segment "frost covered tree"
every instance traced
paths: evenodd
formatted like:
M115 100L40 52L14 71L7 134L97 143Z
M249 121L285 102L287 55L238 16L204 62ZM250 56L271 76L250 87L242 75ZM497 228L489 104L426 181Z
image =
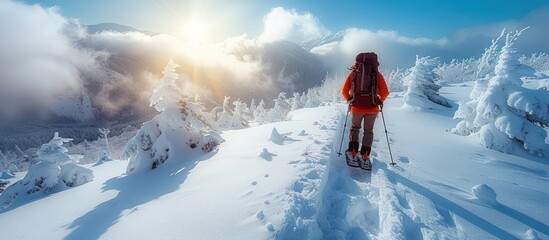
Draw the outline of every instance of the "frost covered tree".
M267 121L270 122L283 121L290 110L291 105L287 102L286 97L284 92L280 92L278 97L274 101L274 107L268 111L267 116Z
M212 151L223 139L213 130L213 127L204 112L204 106L193 96L184 95L184 91L175 83L179 76L175 71L177 65L171 59L163 72L164 75L155 89L151 98L151 104L160 113L149 121L144 123L142 127L132 139L126 144L123 157L130 160L127 167L127 173L137 173L149 171L158 167L161 165L170 163L175 164L201 154Z
M100 137L102 137L105 141L105 149L100 154L96 164L100 164L114 160L112 158L109 150L108 135L110 133L110 129L106 128L101 128L99 129ZM90 144L88 143L87 143L88 145Z
M150 106L154 106L157 111L160 112L164 111L167 108L172 108L177 107L178 103L182 96L182 91L177 84L177 80L179 79L179 75L174 71L180 66L174 62L171 58L168 63L163 72L163 76L154 90L150 99Z
M14 176L15 170L14 172L12 167L11 169L12 164L10 164L8 159L0 150L0 180L2 179L6 179L13 178ZM1 189L0 191L1 193Z
M302 107L303 109L306 105L308 101L308 97L306 93L304 92L301 96L300 101L303 107Z
M317 88L309 88L307 92L307 100L305 104L304 108L309 108L318 107L320 104L320 97L319 92Z
M19 168L11 161L10 162L10 158L6 156L0 150L0 175L2 175L5 173L6 176L10 176L17 172L19 172ZM3 177L1 176L0 176L1 179Z
M437 58L425 57L420 58L416 55L416 62L409 75L405 77L404 81L408 88L404 95L405 104L422 108L432 108L438 105L446 107L451 107L450 103L444 98L437 93L441 87L437 82L439 80L439 76L434 71L438 64Z
M505 29L503 29L498 37L492 40L490 47L486 48L483 54L479 60L476 74L477 78L483 78L489 76L494 73L495 66L500 52L499 48L499 44L501 40L505 33Z
M291 107L290 110L296 110L302 108L304 104L301 103L301 97L299 93L294 91L292 99L291 97L289 102L290 102Z
M241 129L249 126L249 121L250 117L249 114L249 110L246 103L242 101L238 98L237 100L233 102L234 108L233 115L231 119L231 128L234 129Z
M451 83L468 82L477 79L477 70L475 66L477 66L479 61L473 57L468 59L463 59L459 60L457 59L452 59L450 63L445 63L434 69L435 73L439 76L441 80L447 83Z
M224 100L222 105L222 109L219 113L216 123L220 128L221 129L226 130L230 129L232 124L233 110L231 109L230 102L230 97L225 95Z
M68 150L62 145L71 141L72 139L59 137L57 131L51 141L43 145L37 152L37 159L41 161L31 167L23 179L8 187L0 197L0 209L4 209L8 207L12 204L17 201L23 202L32 196L41 195L45 195L64 190L71 187L76 187L93 180L93 173L90 169L77 165L75 161L79 157L67 154Z
M529 66L533 68L538 72L545 72L549 71L549 56L545 53L536 53L534 54L533 54L529 57L523 56L519 58L519 62L520 62L525 65Z
M266 120L267 111L266 109L264 100L262 98L258 104L253 113L253 117L256 123L259 124L263 124Z
M458 124L458 126L452 130L455 134L464 135L468 135L472 132L478 131L478 127L473 126L474 119L476 118L476 107L481 97L486 91L489 79L494 75L495 64L497 63L497 59L500 53L499 46L501 40L505 33L505 29L503 29L499 36L491 41L490 47L486 48L482 56L478 61L478 64L475 83L469 96L470 100L467 102L460 101L458 110L454 113L454 118L464 119Z
M405 85L404 84L404 77L408 75L409 73L409 69L403 70L399 68L397 68L397 69L389 71L389 73L385 78L390 91L395 92L403 92L407 89Z
M256 99L255 98L251 100L250 105L248 109L250 115L250 119L251 121L254 117L253 113L254 113L256 109L258 104Z
M454 117L462 119L451 132L461 135L468 135L476 132L483 146L506 153L512 151L514 143L518 143L532 154L543 156L549 156L549 147L545 142L548 132L543 128L549 126L549 91L537 90L524 88L521 77L532 74L533 69L525 66L518 61L518 55L514 43L525 29L512 33L507 33L505 37L505 44L501 49L495 69L494 76L490 78L486 89L481 95L459 108Z

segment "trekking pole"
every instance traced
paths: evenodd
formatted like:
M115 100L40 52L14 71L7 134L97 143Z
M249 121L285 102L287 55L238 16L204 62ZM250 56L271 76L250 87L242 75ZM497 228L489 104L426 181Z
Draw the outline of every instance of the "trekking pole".
M396 164L393 160L392 152L391 149L389 141L387 128L385 122L383 111L383 105L380 105L380 110L382 117L384 127L387 141L389 151L391 160L390 166L395 166Z
M342 134L340 145L339 151L338 152L338 156L341 156L342 155L341 150L344 137L346 127L348 118L351 108L351 104L348 105L348 110L346 115L344 127Z

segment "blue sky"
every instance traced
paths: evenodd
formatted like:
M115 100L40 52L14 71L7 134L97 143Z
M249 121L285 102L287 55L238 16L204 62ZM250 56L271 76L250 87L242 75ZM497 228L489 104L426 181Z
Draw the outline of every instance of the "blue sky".
M103 0L85 1L63 0L47 0L41 1L27 0L26 3L38 3L44 7L59 6L62 15L79 19L82 24L94 24L106 22L113 22L131 26L143 30L173 33L192 16L199 16L202 21L212 21L212 31L217 32L211 36L217 40L221 40L227 37L245 34L252 36L259 35L263 28L262 18L273 8L278 6L288 9L294 9L299 13L310 13L317 18L322 25L333 33L351 27L355 27L372 30L391 30L410 37L423 37L437 39L450 36L459 29L512 20L521 20L534 10L549 6L549 0L463 0L457 1L445 0L404 0L386 1L358 0L348 1L326 0L234 0L230 1L216 0L193 0L189 1L161 0L145 0L141 1L125 0Z

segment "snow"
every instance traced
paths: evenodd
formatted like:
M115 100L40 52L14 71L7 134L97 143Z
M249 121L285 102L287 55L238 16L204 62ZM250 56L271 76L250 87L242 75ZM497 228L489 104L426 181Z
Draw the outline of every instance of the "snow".
M507 154L479 146L477 137L454 135L450 131L458 121L452 118L456 108L421 110L405 107L402 93L393 93L385 104L384 113L390 143L396 166L392 167L380 114L376 121L372 172L348 167L337 153L343 128L347 106L340 104L293 110L284 121L224 132L220 135L225 141L214 151L185 160L162 165L152 171L125 174L128 162L121 159L83 166L93 171L94 178L91 182L53 194L40 196L0 212L0 231L5 239L303 239L548 239L549 232L546 200L549 196L549 165L546 158L536 157L519 148ZM441 88L440 94L454 102L467 99L474 83L448 85ZM114 147L121 140L110 139Z

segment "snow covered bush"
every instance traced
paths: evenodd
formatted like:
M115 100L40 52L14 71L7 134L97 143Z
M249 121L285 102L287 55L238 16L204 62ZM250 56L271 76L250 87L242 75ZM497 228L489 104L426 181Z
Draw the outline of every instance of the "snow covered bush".
M124 152L123 157L130 160L127 167L127 173L135 173L149 171L156 168L160 165L170 162L182 161L215 149L223 139L213 130L213 123L209 120L204 112L204 107L195 97L185 96L182 89L177 86L176 81L180 76L174 70L179 66L170 60L163 73L164 75L151 97L151 105L155 107L160 113L151 120L144 123L142 127L136 134L126 145Z
M477 133L483 146L503 152L511 152L515 141L521 145L532 154L543 156L549 156L549 147L545 142L548 132L543 128L549 126L549 92L544 90L535 90L523 88L521 77L533 74L533 69L525 66L518 61L518 55L514 43L524 30L513 33L507 33L504 46L499 55L494 74L489 80L484 91L477 90L475 94L471 96L472 100L467 103L461 103L459 108L454 117L462 119L452 131L457 134L466 135Z
M437 82L440 78L434 71L438 64L437 58L425 57L420 58L416 55L416 63L409 74L405 77L404 81L408 88L404 95L405 104L422 108L432 108L438 105L446 107L451 107L450 103L444 98L437 93L441 87Z
M218 127L222 130L237 129L241 129L249 126L249 122L251 118L250 110L247 106L247 104L239 99L233 102L232 105L234 105L234 109L231 109L230 104L230 97L225 96L221 111L218 116L216 123Z
M32 166L23 179L8 187L0 197L0 209L4 209L8 207L17 200L23 202L27 198L31 196L39 196L61 191L71 187L76 187L93 180L93 172L89 169L78 165L74 162L79 157L66 154L68 150L62 145L71 141L72 139L59 137L57 131L53 139L48 143L43 145L37 152L37 159L41 161Z
M523 64L533 68L538 72L549 72L549 56L545 53L537 53L533 54L529 57L523 56L519 58L519 62Z
M440 77L441 81L448 83L454 83L467 82L475 80L477 71L476 66L478 66L478 60L473 58L463 59L462 60L452 59L450 63L445 63L441 65L434 69L435 73Z
M409 69L402 70L404 69L397 68L396 70L386 71L382 71L382 73L385 79L388 86L390 92L402 92L406 91L407 88L404 84L404 77L411 73ZM388 74L384 74L384 72L388 72Z

